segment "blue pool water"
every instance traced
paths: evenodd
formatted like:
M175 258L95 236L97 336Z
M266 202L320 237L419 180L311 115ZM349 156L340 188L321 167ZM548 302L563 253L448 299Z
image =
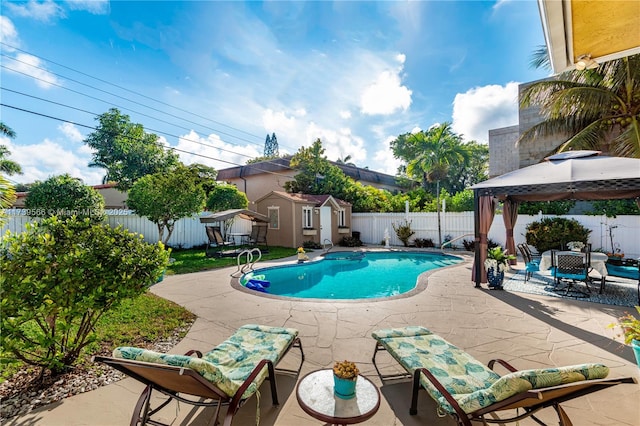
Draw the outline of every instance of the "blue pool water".
M320 299L362 299L388 297L403 294L415 288L418 276L426 271L459 263L461 259L453 256L436 253L402 252L334 252L326 255L322 260L299 264L258 269L243 276L239 282L243 285L251 287L248 280L255 279L270 282L264 292L270 294L288 297Z

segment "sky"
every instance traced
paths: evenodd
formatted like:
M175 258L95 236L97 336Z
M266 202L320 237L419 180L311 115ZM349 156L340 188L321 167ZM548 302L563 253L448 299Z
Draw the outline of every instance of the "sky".
M545 42L536 0L462 1L321 1L317 2L257 1L25 1L0 1L0 120L15 131L16 138L0 137L24 172L9 179L26 184L66 172L90 185L101 184L106 170L90 166L92 150L82 142L97 126L97 116L115 108L160 137L162 144L175 148L184 164L201 163L220 169L245 164L248 159L263 155L266 134L276 133L280 154L291 154L321 138L329 161L349 157L355 165L394 175L400 163L391 152L388 144L400 135L447 122L467 141L488 142L488 130L518 124L517 84L544 78L548 72L530 67L531 54Z

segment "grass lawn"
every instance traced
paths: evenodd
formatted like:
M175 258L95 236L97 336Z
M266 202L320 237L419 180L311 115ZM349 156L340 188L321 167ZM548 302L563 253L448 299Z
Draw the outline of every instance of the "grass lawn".
M237 265L237 258L233 257L215 258L217 257L206 258L204 249L189 249L185 250L172 250L171 257L176 260L170 264L167 269L167 274L180 274L196 272ZM262 260L270 260L293 256L297 253L295 248L275 247L269 247L268 253L262 253Z
M171 337L176 329L180 329L180 339L186 334L190 325L195 319L195 315L177 304L161 298L150 293L146 293L134 299L125 300L117 307L103 315L96 325L96 341L85 347L76 364L91 366L91 356L98 354L109 354L116 346L135 346L144 347L152 342ZM18 361L4 364L0 374L0 382L4 381L26 365ZM1 353L0 359L6 358Z

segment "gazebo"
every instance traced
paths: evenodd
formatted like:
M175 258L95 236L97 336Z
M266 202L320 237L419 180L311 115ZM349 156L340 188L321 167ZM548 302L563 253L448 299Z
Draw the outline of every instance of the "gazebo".
M488 247L487 235L493 221L497 201L504 201L503 215L506 231L506 248L509 253L516 253L513 229L517 219L518 206L523 201L586 200L633 199L640 205L640 159L619 157L602 156L599 151L570 151L547 157L544 162L510 172L477 184L471 187L474 192L475 257L472 272L472 279L477 287L488 280L484 266Z

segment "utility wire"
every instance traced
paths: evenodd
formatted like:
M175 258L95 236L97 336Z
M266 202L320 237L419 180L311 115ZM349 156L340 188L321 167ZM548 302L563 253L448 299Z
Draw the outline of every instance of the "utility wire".
M261 139L261 136L256 135L226 124L173 105L160 100L156 99L114 83L108 81L91 75L49 59L24 50L4 42L0 41L1 44L9 48L32 56L55 65L95 80L105 84L113 86L117 88L157 103L211 122L216 124L244 134L250 136ZM47 72L51 72L49 70L27 63L28 65ZM218 130L203 125L203 126L215 131L220 131ZM14 60L19 61L17 58L8 57ZM261 145L257 143L246 141L257 145ZM174 115L171 115L177 118L181 118ZM170 115L172 114L164 113Z
M0 102L0 106L10 108L19 111L55 120L72 124L76 126L96 131L99 130L95 127L69 120L67 120L57 117L7 104ZM206 155L192 152L157 142L155 142L156 145L164 149L169 149L174 151L212 160L217 161L235 166L244 166L238 163L213 157ZM293 179L293 177L279 173L258 168L262 172ZM127 135L121 135L131 140L143 141L141 138L133 138Z

